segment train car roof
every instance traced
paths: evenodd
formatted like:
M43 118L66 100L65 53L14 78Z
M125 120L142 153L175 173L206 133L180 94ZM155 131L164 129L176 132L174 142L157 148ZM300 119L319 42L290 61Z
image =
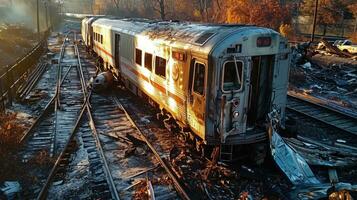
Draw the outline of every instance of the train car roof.
M208 41L221 33L233 32L240 28L253 27L252 25L230 24L203 24L187 22L159 21L144 19L126 19L104 18L98 18L93 24L93 25L105 27L110 28L114 30L132 35L143 35L147 36L151 39L158 39L171 42L175 41L200 46L204 46Z

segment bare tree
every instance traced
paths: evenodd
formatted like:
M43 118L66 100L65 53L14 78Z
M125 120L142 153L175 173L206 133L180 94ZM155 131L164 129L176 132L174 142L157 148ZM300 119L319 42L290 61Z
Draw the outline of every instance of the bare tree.
M208 21L208 0L197 0L198 7L200 14L202 22L203 21Z
M118 10L120 8L120 4L121 0L112 0L112 1L115 5Z
M165 4L165 0L151 0L153 9L159 13L162 20L165 20L166 18L166 16L167 12L166 14Z

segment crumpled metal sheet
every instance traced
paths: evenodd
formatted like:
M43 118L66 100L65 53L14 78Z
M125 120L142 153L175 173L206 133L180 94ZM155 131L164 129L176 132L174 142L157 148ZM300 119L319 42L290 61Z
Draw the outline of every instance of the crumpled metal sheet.
M273 158L280 168L294 185L305 184L318 184L320 183L314 175L312 171L305 160L296 152L289 146L285 142L279 134L271 127L271 140L270 145Z

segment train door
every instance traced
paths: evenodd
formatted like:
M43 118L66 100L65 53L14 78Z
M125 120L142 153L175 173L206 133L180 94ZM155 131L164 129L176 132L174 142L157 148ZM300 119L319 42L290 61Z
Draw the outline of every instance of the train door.
M89 23L88 28L89 26L89 31L87 32L89 32L88 36L89 36L88 44L89 44L90 49L93 49L94 40L93 36L94 38L94 33L92 25L91 24L93 23Z
M90 46L90 37L91 33L89 29L89 25L88 22L85 28L86 30L86 45L89 46Z
M250 92L248 103L249 101L248 114L248 118L247 122L249 127L254 127L261 122L265 122L266 116L270 112L271 104L271 100L273 73L274 60L274 56L270 55L265 56L252 56L252 62L250 80L251 85L250 86Z
M114 50L115 54L114 58L115 60L115 65L116 71L119 71L120 67L120 36L119 34L115 34L115 52Z
M190 69L190 77L189 81L190 81L189 87L190 87L189 91L187 110L188 108L187 114L188 112L188 119L190 126L196 133L198 135L202 138L204 138L205 128L205 124L206 102L206 98L207 76L207 65L205 61L198 59L192 59Z

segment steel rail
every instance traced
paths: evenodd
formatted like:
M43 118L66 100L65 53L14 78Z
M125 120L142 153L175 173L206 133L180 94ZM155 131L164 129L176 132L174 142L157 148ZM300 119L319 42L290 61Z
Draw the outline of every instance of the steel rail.
M61 87L64 80L63 78L62 80L62 72L63 68L62 65L62 61L66 47L67 38L68 38L71 31L69 31L66 35L62 46L61 49L57 71L57 77L56 92L55 97L56 95L55 101L55 105L54 109L55 117L53 129L53 148L50 156L52 157L56 154L57 150L57 139L58 119L58 110L60 110L61 106L60 97ZM70 73L69 72L69 70L68 70L66 74Z
M89 123L92 130L93 135L96 143L97 148L99 151L100 156L102 159L104 168L104 172L106 175L108 182L108 184L112 194L112 197L116 200L120 200L119 195L117 190L112 176L107 162L105 156L99 137L99 133L97 131L94 120L92 115L89 101L88 100L86 104L87 114L89 119Z
M297 95L295 95L289 92L288 94L288 98L292 98L307 102L307 103L312 104L316 106L321 107L327 110L338 113L342 115L344 115L349 118L357 120L357 113L351 113L345 112L339 109L335 109L330 107L328 103L324 104L322 103L324 102L315 102L317 98L316 98L313 100L306 99Z
M293 111L323 123L327 125L331 126L345 132L352 134L357 135L357 118L354 116L331 108L327 106L304 99L296 96L288 95L288 102L286 108ZM295 105L289 105L289 98L291 102L295 103ZM330 120L326 120L326 117L332 117L332 121ZM338 122L342 120L342 124ZM322 117L321 116L322 114L326 114ZM347 123L351 126L346 126Z
M17 93L20 98L24 98L23 97L28 95L29 93L33 88L36 84L43 73L44 72L46 68L46 64L42 63L41 62L30 75L30 76L27 81L27 84L18 89Z
M62 69L61 62L64 55L66 40L68 36L69 33L68 33L65 38L63 42L63 44L61 48L59 59L57 71L57 75L56 88L55 97L56 95L56 105L57 103L60 107L60 89L61 73Z
M24 134L20 139L19 144L23 144L32 133L34 129L38 124L43 117L49 112L49 108L50 109L52 104L54 103L56 96L53 96L51 99L46 105L44 109L39 116L26 132Z
M33 88L38 82L40 78L43 74L45 71L47 67L47 64L43 64L41 69L40 70L36 75L36 76L33 80L31 85L28 87L27 87L25 92L24 95L20 96L22 98L25 96L27 96Z
M172 181L175 188L181 198L186 200L190 200L190 198L189 196L179 182L168 165L166 159L161 157L154 147L152 145L147 138L143 133L136 123L131 117L127 111L122 105L119 99L115 96L112 96L113 99L117 105L125 114L128 119L135 128L140 134L140 135L150 149L153 153L154 154L156 159L160 162L160 164L165 170L169 176Z
M71 140L74 138L78 129L79 125L84 113L86 112L89 120L89 124L91 128L96 144L98 150L103 163L104 168L104 172L106 175L108 183L113 199L120 200L119 195L116 189L115 184L105 157L103 149L100 142L97 130L96 130L94 121L91 113L90 104L90 100L92 92L87 93L86 84L85 77L84 79L83 69L81 65L80 57L77 45L75 45L75 51L77 54L78 62L77 69L79 69L79 75L83 93L85 98L81 110L80 114L77 119L76 123L66 144L64 148L58 157L55 164L52 169L48 177L37 198L39 200L46 199L47 195L49 189L53 179L59 167L60 162L65 155L65 153L70 145Z
M20 139L19 143L22 144L23 144L32 133L34 129L38 124L43 117L48 113L50 108L51 108L52 104L55 103L57 97L57 93L55 93L55 94L46 105L44 109L39 116L26 132L24 134ZM60 86L63 84L64 80L65 79L67 75L61 80L61 81L59 85ZM68 33L62 45L61 50L65 43L67 36L68 38ZM61 57L62 52L61 51L59 62L61 62L62 56Z
M73 128L70 135L64 148L61 152L57 158L55 163L53 167L50 172L49 176L48 176L44 185L41 189L41 190L36 199L41 200L42 200L46 199L48 191L48 190L55 175L59 167L60 162L65 155L66 151L70 145L71 142L74 137L75 136L79 126L81 120L86 110L86 106L84 104L81 109L81 111Z
M88 117L90 126L93 134L92 134L95 140L98 151L103 162L104 170L112 196L115 200L120 200L119 195L117 190L111 173L104 153L99 137L99 134L96 128L94 120L92 115L90 103L90 99L91 95L89 96L85 96L85 105L87 112ZM83 87L82 88L86 95L87 91L86 87L86 82L84 77L83 70L81 63L81 61L77 44L75 44L75 48L77 53L78 59L78 66L80 69L80 77L81 83Z
M43 200L47 198L48 190L50 187L53 179L59 167L61 161L65 155L67 150L70 146L71 141L72 141L76 134L79 127L79 125L83 116L83 114L89 110L88 106L89 98L90 98L92 93L90 92L87 96L87 91L85 87L85 81L83 73L83 71L79 71L79 75L83 93L85 99L82 105L80 113L73 128L64 148L63 149L57 158L55 163L50 172L43 187L42 187L40 192L37 197L38 200ZM78 48L76 44L75 46L75 52L77 52L77 57L78 61L77 70L82 70L82 68L78 66L80 62L80 56L78 52ZM70 68L67 72L66 74L69 72L72 67L71 65ZM63 77L62 82L65 81Z

